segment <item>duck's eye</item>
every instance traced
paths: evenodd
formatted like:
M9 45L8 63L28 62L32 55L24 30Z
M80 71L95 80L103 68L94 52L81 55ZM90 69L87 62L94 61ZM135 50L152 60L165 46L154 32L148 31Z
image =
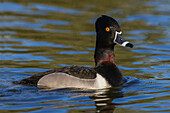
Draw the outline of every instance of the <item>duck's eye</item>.
M110 31L110 28L108 27L107 26L105 30L108 32Z

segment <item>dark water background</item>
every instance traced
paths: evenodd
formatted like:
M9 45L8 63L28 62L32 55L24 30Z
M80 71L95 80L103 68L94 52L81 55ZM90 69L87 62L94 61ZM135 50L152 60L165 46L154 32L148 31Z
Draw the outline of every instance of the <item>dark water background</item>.
M0 5L0 113L16 113L20 112L39 113L47 112L52 113L93 113L98 112L113 113L170 113L170 37L170 0L87 0L1 0ZM29 86L15 85L11 84L12 81L19 80L29 77L38 72L42 72L51 69L65 66L74 65L86 66L90 67L94 66L94 60L93 58L95 43L94 21L102 14L109 15L117 19L120 24L124 37L135 45L135 48L131 49L118 46L115 47L116 61L117 64L125 76L129 78L129 83L123 85L123 86L94 91L89 91L77 89L58 89L50 91L45 91L36 87Z

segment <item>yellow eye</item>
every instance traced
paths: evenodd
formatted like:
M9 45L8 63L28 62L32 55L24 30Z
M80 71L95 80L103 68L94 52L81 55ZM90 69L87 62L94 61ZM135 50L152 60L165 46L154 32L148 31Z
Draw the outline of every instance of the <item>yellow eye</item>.
M107 26L105 30L108 32L110 31L110 28L108 27Z

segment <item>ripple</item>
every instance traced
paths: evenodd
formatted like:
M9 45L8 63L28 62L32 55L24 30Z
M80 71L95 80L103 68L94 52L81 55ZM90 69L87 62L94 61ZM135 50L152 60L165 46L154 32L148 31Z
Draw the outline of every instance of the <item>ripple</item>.
M83 12L79 10L68 9L60 7L54 6L49 6L41 4L31 4L30 7L34 8L38 8L36 9L47 12L57 12L71 14L82 14Z
M129 21L143 20L145 21L150 25L159 25L161 23L168 22L170 20L170 16L168 15L152 15L147 14L143 15L131 15L130 17L130 15L125 18Z
M23 46L34 47L40 47L45 46L50 47L63 48L69 48L72 46L67 46L60 44L55 44L47 42L39 42L41 41L37 42L34 42L30 40L26 40L28 41L23 41L22 45L19 46Z
M170 52L167 51L167 52L156 50L152 50L140 49L131 50L134 51L132 52L143 53L156 54L162 54L169 55L170 53Z
M19 54L18 52L18 54L10 53L5 53L1 54L0 52L1 57L1 61L2 60L6 61L5 60L20 61L30 61L34 60L41 61L54 61L51 59L49 59L45 57L41 56L33 56L32 54L28 53Z
M166 70L170 69L170 65L166 64L168 65L160 65L162 66L159 65L155 66L151 66L151 68L160 69L168 69Z
M126 33L131 34L138 34L139 36L139 34L152 33L157 33L157 31L155 30L134 30L132 31L126 31Z
M57 30L44 28L32 28L36 31L44 32L44 31L48 32L59 33L70 33L72 31L70 30Z
M125 108L133 109L145 108L154 108L154 106L160 106L161 103L162 105L161 101L156 101L157 99L165 97L166 99L168 95L167 90L168 92L168 88L166 88L166 86L170 85L165 82L161 83L160 82L159 80L155 81L156 80L151 80L147 82L145 81L143 84L144 79L143 81L138 82L130 86L126 87L124 87L124 91L128 91L124 94L126 95L122 98L118 98L114 99L114 103L120 104L122 105L118 107ZM165 109L169 108L167 103L164 103ZM155 104L150 104L153 103Z
M48 42L41 42L43 41L36 42L30 39L20 39L14 38L11 38L7 39L0 39L0 41L7 42L5 41L14 42L18 42L16 43L20 42L22 43L16 44L10 44L6 43L0 44L0 46L4 47L6 48L0 48L3 50L7 49L7 47L16 47L14 46L19 47L17 46L22 47L40 47L44 46L49 47L64 48L71 48L71 46L67 46L60 44L55 44Z
M136 40L137 39L138 40L142 40L148 38L144 36L136 36L138 37L134 36L127 36L124 38L129 39L133 40L131 39Z
M165 42L170 42L170 38L166 38L162 39L158 39L158 41Z
M170 79L170 73L166 72L165 72L162 74L164 79Z
M0 12L2 12L13 11L13 12L26 10L25 7L19 4L10 2L4 2L0 3Z
M32 10L28 7L24 6L20 4L9 2L2 2L4 3L0 3L0 12L12 12L20 14L24 14L35 15L47 15L45 14L47 13L43 12Z
M12 34L16 34L16 32L14 31L2 31L4 32L0 31L0 34L3 35L7 34L11 35ZM1 38L0 41L2 40Z
M154 49L161 50L169 50L170 46L170 45L140 45L137 47L146 48Z
M11 22L5 21L1 22L0 23L0 27L23 27L25 29L29 29L27 28L32 29L34 26L34 28L38 28L43 26L43 24L34 23L23 21L13 21ZM26 26L27 26L27 27L26 28Z
M66 21L58 21L54 20L40 19L36 19L36 22L46 24L59 25L70 25L70 22Z
M90 52L86 51L60 51L62 52L58 52L58 54L88 54Z
M163 13L167 12L168 13L170 9L169 5L169 1L167 0L166 1L166 3L165 0L164 1L164 3L163 1L160 5L160 2L156 1L150 1L146 3L150 6L156 6L155 9L156 11L154 12L158 11L156 12L162 12Z
M23 51L21 52L25 51L28 51L28 49L18 49L7 47L5 48L0 48L1 51L16 51L14 52L19 51Z
M33 68L10 68L4 67L6 68L0 68L0 71L3 72L21 72L19 73L24 72L33 72L33 70L36 72L42 72L50 70L48 69ZM13 75L14 75L14 74L13 73Z
M148 68L140 68L142 67L138 68L128 67L121 66L117 66L121 69L126 70L144 70Z
M97 33L93 32L80 32L80 35L95 35Z

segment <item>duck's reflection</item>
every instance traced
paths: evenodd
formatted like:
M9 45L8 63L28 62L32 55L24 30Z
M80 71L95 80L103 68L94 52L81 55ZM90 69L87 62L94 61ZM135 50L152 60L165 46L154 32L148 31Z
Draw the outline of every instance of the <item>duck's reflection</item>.
M116 98L120 98L123 97L123 92L122 94L121 89L117 88L113 88L109 89L104 89L95 91L95 94L92 96L89 97L95 102L96 109L96 113L113 113L114 109L115 109L115 105L112 101Z
M123 97L123 93L121 89L121 87L115 87L113 88L104 89L96 90L86 90L72 89L67 88L61 89L57 89L57 94L67 94L67 97L69 94L69 98L75 98L75 100L71 101L67 101L59 102L59 103L63 105L59 105L53 107L56 109L66 108L75 107L90 106L94 106L94 104L90 104L91 101L94 101L95 103L96 108L95 111L97 113L113 113L116 107L114 106L117 104L113 103L113 100L117 98L121 98ZM94 109L76 109L77 112L89 113L94 112ZM80 98L78 97L88 97L92 100L81 100L76 98ZM72 104L75 102L85 102L85 104ZM67 112L70 113L75 112L75 109L71 109ZM50 90L46 90L44 89L40 91L52 91ZM58 103L58 101L56 102ZM86 103L87 101L87 105Z

